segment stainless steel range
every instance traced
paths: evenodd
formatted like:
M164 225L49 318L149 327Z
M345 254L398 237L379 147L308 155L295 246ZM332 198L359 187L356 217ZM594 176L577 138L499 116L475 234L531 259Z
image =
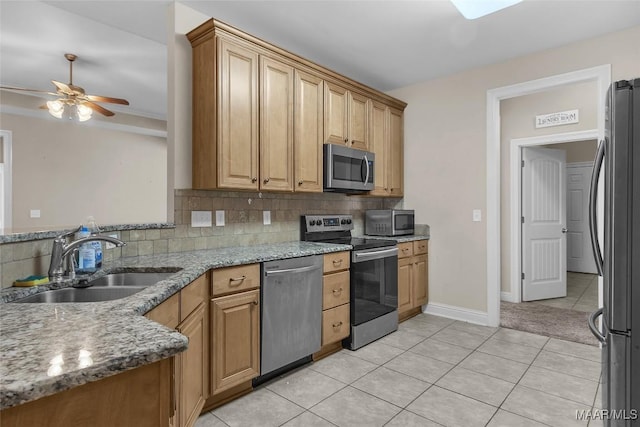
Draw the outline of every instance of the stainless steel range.
M398 300L398 266L396 241L389 240L352 237L353 221L352 215L303 215L301 219L301 240L308 241L347 244L353 246L351 253L350 286L351 292L350 303L351 336L343 341L343 346L355 350L380 338L396 330L398 326L397 304Z

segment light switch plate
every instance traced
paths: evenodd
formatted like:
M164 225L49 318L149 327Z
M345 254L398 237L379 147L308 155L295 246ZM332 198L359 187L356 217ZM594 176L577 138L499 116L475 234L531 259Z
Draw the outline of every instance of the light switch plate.
M476 222L480 222L482 218L481 210L479 209L474 209L473 212L473 221Z
M191 211L191 227L212 227L212 211Z
M225 211L223 210L216 210L216 226L224 226L225 224Z
M270 211L266 210L264 211L263 212L263 224L266 225L270 225L271 223L271 218Z
M38 209L31 209L30 212L30 218L40 218L41 216L41 211Z

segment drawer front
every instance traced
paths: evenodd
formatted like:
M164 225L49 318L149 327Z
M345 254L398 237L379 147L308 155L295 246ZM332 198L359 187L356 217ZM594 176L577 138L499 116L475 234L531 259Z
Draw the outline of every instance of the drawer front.
M428 252L428 241L426 240L419 240L413 242L413 254L416 255L427 254Z
M216 269L212 271L212 295L216 296L257 288L260 286L260 268L259 264L246 265Z
M408 257L413 255L413 242L403 242L405 243L400 243L396 246L398 246L398 258L403 258Z
M323 271L325 274L337 271L345 270L350 268L350 251L343 251L324 255L324 267Z
M180 292L178 292L145 314L147 318L163 325L171 329L176 329L180 321Z
M350 296L350 272L348 271L341 272L325 275L323 278L323 311L349 302Z
M350 304L345 304L328 310L323 311L322 336L322 346L333 343L348 337L350 333Z
M205 302L208 303L209 297L209 273L205 273L181 290L180 313L180 317L181 321L185 320L199 305Z

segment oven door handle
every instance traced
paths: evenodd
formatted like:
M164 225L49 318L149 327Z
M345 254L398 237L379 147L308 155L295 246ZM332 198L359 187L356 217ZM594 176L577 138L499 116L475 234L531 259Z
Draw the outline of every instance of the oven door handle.
M392 247L394 248L375 251L363 252L353 252L353 258L352 262L355 263L368 261L378 259L390 257L397 256L398 251L397 247Z

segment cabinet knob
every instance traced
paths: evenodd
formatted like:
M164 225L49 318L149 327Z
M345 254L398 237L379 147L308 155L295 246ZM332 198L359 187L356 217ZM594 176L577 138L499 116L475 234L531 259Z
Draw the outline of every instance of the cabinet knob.
M271 180L269 178L265 178L263 181L265 183L267 183Z
M343 288L338 288L340 289L334 289L331 291L335 294L340 293L343 291Z
M254 183L258 180L256 179L258 178L254 177L250 180Z
M298 180L298 184L300 187L303 183L303 182L301 179L299 182Z
M346 139L344 141L346 145L348 142L348 138L344 138Z
M254 305L258 305L260 303L256 300L254 300L253 303Z
M333 264L337 266L341 264L342 263L342 259L335 259L337 260L333 260Z
M342 326L343 322L342 321L338 321L340 322L334 323L332 324L333 328L337 328L341 326Z

